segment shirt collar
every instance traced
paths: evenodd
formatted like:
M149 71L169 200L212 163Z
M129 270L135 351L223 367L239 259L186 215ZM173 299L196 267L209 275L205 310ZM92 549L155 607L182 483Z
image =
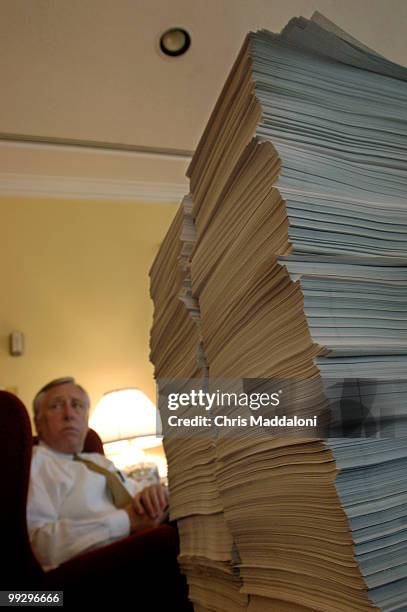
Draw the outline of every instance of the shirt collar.
M41 440L40 440L38 444L38 446L44 449L50 453L62 459L72 460L74 458L74 454L70 453L63 453L54 449L50 447L45 443Z

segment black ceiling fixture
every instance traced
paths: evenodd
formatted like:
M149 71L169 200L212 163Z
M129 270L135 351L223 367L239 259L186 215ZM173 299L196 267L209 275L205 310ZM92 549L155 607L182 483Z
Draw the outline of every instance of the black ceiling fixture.
M191 38L189 34L185 29L178 27L174 27L165 31L160 38L160 48L163 53L171 57L174 57L182 55L189 49L191 42Z

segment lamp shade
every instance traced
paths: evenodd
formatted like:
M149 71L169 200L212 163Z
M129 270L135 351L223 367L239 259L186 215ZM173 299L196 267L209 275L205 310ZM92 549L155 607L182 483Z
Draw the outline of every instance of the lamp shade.
M142 391L136 388L123 388L105 393L98 403L90 418L90 426L97 431L104 443L130 439L142 436L158 435L161 431L157 408Z

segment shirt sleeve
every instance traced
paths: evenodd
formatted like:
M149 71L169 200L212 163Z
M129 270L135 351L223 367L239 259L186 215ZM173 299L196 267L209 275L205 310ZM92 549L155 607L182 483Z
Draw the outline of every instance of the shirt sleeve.
M62 493L54 483L52 487L47 486L47 479L38 473L30 481L27 510L27 519L29 535L35 554L45 571L56 567L65 561L75 556L92 549L109 543L115 539L127 536L130 532L130 519L125 511L115 509L108 513L87 519L68 519L59 517L59 501Z

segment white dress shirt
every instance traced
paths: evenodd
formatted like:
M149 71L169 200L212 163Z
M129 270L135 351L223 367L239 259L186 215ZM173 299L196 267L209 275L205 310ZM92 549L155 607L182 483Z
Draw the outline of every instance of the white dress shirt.
M33 451L27 509L27 520L29 534L34 553L45 571L52 569L71 558L86 551L105 545L130 534L130 521L126 511L115 507L104 476L91 470L83 463L75 460L73 455L61 453L53 450L41 443ZM79 453L83 457L113 472L117 471L113 463L99 453ZM133 497L140 490L140 486L133 480L124 477L124 484Z

